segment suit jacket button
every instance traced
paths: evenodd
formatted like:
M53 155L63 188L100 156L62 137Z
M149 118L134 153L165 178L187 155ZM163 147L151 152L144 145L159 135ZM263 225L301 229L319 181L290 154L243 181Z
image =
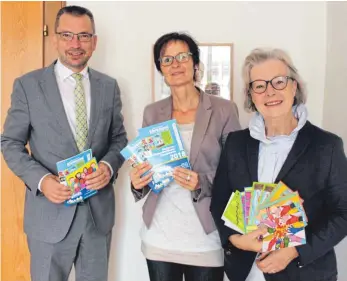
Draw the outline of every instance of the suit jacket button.
M231 255L231 251L230 250L226 250L226 255Z

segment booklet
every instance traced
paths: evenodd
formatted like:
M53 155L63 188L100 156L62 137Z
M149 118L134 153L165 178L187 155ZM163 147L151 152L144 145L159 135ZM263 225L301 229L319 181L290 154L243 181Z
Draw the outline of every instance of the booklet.
M245 200L241 198L241 193L238 191L234 192L233 192L231 196L223 213L222 218L227 226L243 234L245 233L245 223L243 211L243 202L245 202Z
M152 181L148 184L153 192L158 193L165 187L173 181L173 169L179 166L187 169L191 169L189 161L183 146L182 140L177 125L176 120L170 120L157 124L139 129L139 136L130 142L121 152L122 156L127 160L129 160L130 165L134 167L139 164L147 161L152 165L152 169L146 173L142 175L142 177L153 171Z
M96 159L92 155L92 151L93 150L89 149L76 155L58 162L56 164L60 183L70 187L73 193L70 199L67 200L63 203L67 206L73 205L83 201L88 198L96 194L98 190L90 190L86 189L85 181L84 177L99 168Z
M263 244L262 249L263 252L276 250L281 248L302 245L306 243L305 227L308 225L308 220L302 204L303 202L297 191L291 190L287 185L282 182L275 184L254 182L252 187L245 187L243 191L236 191L232 193L223 213L222 217L226 226L242 234L246 234L256 229L260 226L266 227L268 232L262 237Z

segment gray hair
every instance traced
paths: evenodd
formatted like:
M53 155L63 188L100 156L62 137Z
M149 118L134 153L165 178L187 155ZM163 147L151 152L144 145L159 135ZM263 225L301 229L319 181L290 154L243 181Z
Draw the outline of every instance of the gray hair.
M288 75L294 79L297 83L297 88L295 96L293 105L305 103L307 98L305 85L302 79L288 54L284 50L278 49L265 49L257 48L252 51L246 58L242 70L242 74L243 78L244 86L245 101L244 106L247 111L256 111L256 108L252 100L250 92L250 73L252 68L256 65L271 59L280 60L288 67L289 73Z

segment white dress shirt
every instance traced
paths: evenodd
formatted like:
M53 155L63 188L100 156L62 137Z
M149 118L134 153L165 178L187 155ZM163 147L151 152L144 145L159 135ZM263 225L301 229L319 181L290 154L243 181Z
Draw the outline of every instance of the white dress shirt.
M76 136L76 125L75 102L75 97L74 92L76 85L76 81L71 75L75 73L70 69L65 66L58 60L55 66L55 73L59 90L62 100L68 121L75 138ZM79 73L83 76L82 81L85 96L87 112L87 124L89 129L90 110L91 100L91 90L88 69L88 65Z
M76 137L76 125L75 102L75 97L74 92L76 85L76 80L72 76L75 72L63 65L58 58L54 68L54 69L59 91L61 96L67 119L74 137ZM86 101L87 115L87 121L88 129L90 124L91 100L91 89L88 70L88 65L83 70L79 72L83 76L82 81ZM113 174L113 170L110 164L105 161L100 161L106 164L109 168L111 172L111 178ZM50 174L50 173L42 177L37 188L41 191L41 185L43 178Z

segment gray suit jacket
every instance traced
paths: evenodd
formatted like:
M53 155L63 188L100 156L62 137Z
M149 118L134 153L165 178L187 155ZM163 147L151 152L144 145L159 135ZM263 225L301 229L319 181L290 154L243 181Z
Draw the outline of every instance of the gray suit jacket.
M223 145L229 132L240 130L241 128L239 123L238 112L236 104L227 100L214 96L208 95L201 91L200 94L200 102L197 110L195 126L194 127L189 160L193 171L197 172L199 176L199 188L191 193L194 206L201 223L206 233L210 233L216 229L213 219L209 210L211 198L212 185ZM172 119L172 98L169 97L149 105L144 109L143 127L162 122ZM150 192L143 207L143 219L148 228L150 226L156 206L157 200L160 195ZM149 187L145 187L141 192L131 188L136 201L144 198L149 191Z
M76 206L68 207L62 204L55 204L49 201L38 189L38 183L45 174L50 173L57 175L56 162L75 155L79 153L66 116L54 71L54 64L48 67L31 72L15 80L11 101L11 105L5 123L1 140L3 156L10 169L23 180L26 186L24 228L27 235L33 238L50 243L57 243L65 237L73 220ZM91 112L87 148L91 148L97 161L103 160L108 162L113 168L114 174L112 181L116 178L117 173L123 162L120 151L127 143L126 133L123 124L122 107L118 85L114 79L94 70L90 69L89 74L91 86ZM108 233L114 225L115 202L113 186L110 182L106 187L100 190L97 195L88 200L95 225L103 233ZM29 141L31 154L24 148Z

